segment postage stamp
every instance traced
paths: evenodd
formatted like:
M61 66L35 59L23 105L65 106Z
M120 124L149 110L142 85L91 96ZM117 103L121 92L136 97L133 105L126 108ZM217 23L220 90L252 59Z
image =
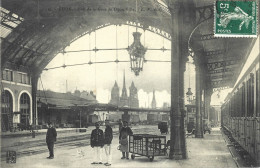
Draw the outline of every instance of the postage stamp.
M256 1L216 1L214 16L214 36L219 37L257 37L258 24L257 21L257 6Z

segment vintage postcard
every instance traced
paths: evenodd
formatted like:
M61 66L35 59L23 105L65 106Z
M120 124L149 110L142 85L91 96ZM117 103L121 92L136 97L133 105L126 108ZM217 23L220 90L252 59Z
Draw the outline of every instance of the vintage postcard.
M0 91L1 143L1 168L90 168L112 167L123 168L185 168L260 167L260 94L259 17L259 1L209 0L2 0L0 9L1 13L1 60Z

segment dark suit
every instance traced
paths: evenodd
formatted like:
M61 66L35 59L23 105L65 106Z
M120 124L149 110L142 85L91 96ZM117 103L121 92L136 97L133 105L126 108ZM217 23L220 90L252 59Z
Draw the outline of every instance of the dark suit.
M56 140L57 134L56 129L52 127L53 128L48 128L46 136L46 141L49 151L50 157L54 157L54 153L53 149L54 147L54 143Z
M92 130L91 137L91 147L94 148L94 153L95 151L94 158L94 163L102 163L101 153L101 149L104 145L104 141L103 132L101 129L97 128L97 129Z
M93 131L92 129L91 138L91 147L98 146L104 147L102 146L104 146L104 142L103 131L100 129L94 129Z

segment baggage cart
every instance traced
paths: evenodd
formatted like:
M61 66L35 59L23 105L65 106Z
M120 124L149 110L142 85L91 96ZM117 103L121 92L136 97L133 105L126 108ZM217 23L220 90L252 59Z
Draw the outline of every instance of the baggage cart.
M166 154L167 147L166 142L166 136L162 136L146 134L135 134L129 136L129 152L133 154L131 154L131 159L135 159L136 155L148 157L150 161L153 161L155 155L156 156L165 156Z

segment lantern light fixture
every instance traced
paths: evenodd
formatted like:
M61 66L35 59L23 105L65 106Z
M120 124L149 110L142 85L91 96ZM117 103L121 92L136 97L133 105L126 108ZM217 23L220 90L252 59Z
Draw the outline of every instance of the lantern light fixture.
M130 56L131 71L133 71L137 77L139 74L143 69L143 64L145 60L145 54L147 50L141 43L140 38L141 37L141 33L136 31L137 32L133 32L134 40L134 42L129 46L128 51L128 52Z

